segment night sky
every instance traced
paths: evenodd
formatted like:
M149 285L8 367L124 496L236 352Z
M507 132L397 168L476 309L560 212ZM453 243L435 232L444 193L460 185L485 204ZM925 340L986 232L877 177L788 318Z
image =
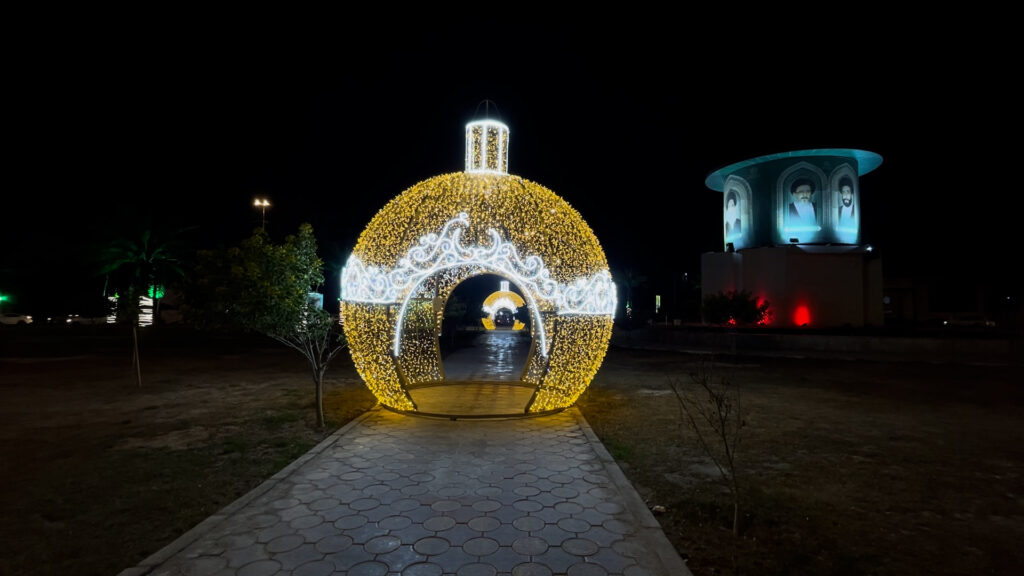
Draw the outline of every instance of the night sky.
M95 36L45 49L13 64L8 83L9 175L5 192L0 291L19 292L26 306L54 305L75 291L96 289L84 268L84 251L95 241L149 227L158 232L196 226L187 236L196 248L237 243L261 223L252 198L270 198L266 227L276 241L309 221L329 269L340 268L365 225L386 202L414 184L440 174L463 170L465 123L484 117L484 101L491 101L490 114L510 126L509 172L551 188L579 211L601 241L615 277L628 267L650 278L652 291L685 273L698 274L701 253L721 250L721 194L704 186L705 177L718 168L757 156L813 148L857 148L881 154L882 166L861 178L862 236L882 258L885 276L974 277L1002 285L1012 280L1022 192L1015 182L1016 146L1001 143L1018 135L1020 92L1000 66L1011 61L992 40L968 46L922 31L913 41L878 30L862 38L862 45L814 49L752 41L726 49L693 36L696 26L675 27L655 21L629 41L574 23L515 29L515 41L486 43L457 25L392 42L377 36L371 46L349 33L287 42L271 34L231 41L212 29L179 35L151 30Z

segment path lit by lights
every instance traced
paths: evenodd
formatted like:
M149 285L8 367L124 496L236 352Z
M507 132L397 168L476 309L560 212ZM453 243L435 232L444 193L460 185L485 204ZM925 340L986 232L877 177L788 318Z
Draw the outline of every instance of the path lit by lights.
M446 380L457 381L519 381L527 359L531 341L527 333L513 330L498 329L483 331L472 341L472 345L454 351L443 359L443 367Z

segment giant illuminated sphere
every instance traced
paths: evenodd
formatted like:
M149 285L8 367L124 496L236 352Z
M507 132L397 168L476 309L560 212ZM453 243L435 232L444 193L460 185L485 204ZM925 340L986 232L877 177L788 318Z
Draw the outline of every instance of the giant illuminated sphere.
M479 274L496 274L514 283L521 289L531 314L532 345L521 381L536 388L524 412L545 412L570 407L589 384L603 360L611 334L616 292L603 250L589 226L570 204L543 186L507 172L508 127L502 123L488 119L466 125L466 171L437 176L414 185L386 204L363 231L341 275L341 318L356 369L382 405L400 411L417 411L408 387L428 383L445 382L438 341L444 306L456 285Z

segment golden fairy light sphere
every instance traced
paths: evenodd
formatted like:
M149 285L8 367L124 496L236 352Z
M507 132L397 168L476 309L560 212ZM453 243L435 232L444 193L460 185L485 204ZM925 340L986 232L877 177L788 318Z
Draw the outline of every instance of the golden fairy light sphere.
M441 175L419 182L386 204L373 218L360 237L342 273L342 321L356 369L383 406L411 412L417 409L408 392L410 386L444 381L438 338L445 305L456 285L478 274L497 274L515 284L523 294L531 319L532 346L521 381L536 388L524 412L535 413L570 407L589 384L604 357L611 334L616 294L603 250L589 226L573 207L546 187L506 172L508 129L503 123L488 120L467 125L466 171Z

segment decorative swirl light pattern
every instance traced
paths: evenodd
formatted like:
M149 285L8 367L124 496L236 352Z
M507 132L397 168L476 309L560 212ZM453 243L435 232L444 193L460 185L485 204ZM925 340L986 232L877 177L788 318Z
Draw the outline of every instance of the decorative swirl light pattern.
M490 246L462 246L460 236L463 229L470 225L468 214L461 212L443 226L440 234L431 233L421 236L417 245L410 249L393 271L364 265L356 255L351 255L341 274L341 297L344 301L380 304L405 302L416 287L439 271L452 267L472 264L491 269L510 278L552 306L560 314L613 315L616 304L615 286L608 271L602 270L587 278L581 278L567 285L556 282L540 257L535 255L521 258L515 246L503 240L496 230L488 228L487 232L492 242Z

